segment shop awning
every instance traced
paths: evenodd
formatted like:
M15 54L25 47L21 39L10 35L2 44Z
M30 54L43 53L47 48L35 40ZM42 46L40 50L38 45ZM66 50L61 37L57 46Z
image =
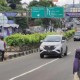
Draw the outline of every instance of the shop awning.
M5 27L9 27L18 28L20 26L17 24L4 24L1 26Z

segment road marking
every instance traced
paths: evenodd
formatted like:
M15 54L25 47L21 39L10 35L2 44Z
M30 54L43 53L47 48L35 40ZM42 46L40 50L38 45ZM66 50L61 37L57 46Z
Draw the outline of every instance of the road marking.
M54 62L58 60L60 58L56 58L58 59L52 60L51 61L44 64L40 66L29 71L21 74L17 76L10 79L8 80L14 80L18 78L28 74L37 70L45 66ZM71 54L71 52L67 53L70 54Z
M69 52L68 55L72 53L70 52Z
M54 59L56 60L53 60L40 66L29 71L21 74L17 76L10 79L8 80L14 80L20 77L28 74L41 68L45 66L54 62L55 61L59 59Z
M25 55L14 58L10 59L4 60L4 62L11 61L23 58L29 56L33 54L37 54L36 53L32 53L30 54L25 54Z

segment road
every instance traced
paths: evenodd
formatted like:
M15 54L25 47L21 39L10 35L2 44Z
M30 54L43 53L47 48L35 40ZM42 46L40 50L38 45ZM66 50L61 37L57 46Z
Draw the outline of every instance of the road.
M75 41L75 42L71 39L72 40L68 41L68 48L69 48L68 52L68 56L60 59L58 58L51 57L49 58L40 59L39 54L40 53L36 53L32 54L17 58L11 60L3 61L5 62L0 62L0 80L73 80L73 76L72 72L73 66L73 61L74 57L75 49L80 47L80 43L79 41Z

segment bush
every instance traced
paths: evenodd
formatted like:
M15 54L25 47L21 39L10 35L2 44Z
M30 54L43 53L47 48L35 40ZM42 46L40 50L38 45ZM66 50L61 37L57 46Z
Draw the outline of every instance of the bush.
M24 35L19 33L9 36L5 38L6 41L9 46L25 46L23 45L31 46L35 46L40 43L40 40L43 40L47 35L56 34L58 33L55 32L50 32L46 33L40 33L30 34ZM76 31L72 30L69 30L71 31L68 31L62 34L67 38L67 39L71 37L74 33Z

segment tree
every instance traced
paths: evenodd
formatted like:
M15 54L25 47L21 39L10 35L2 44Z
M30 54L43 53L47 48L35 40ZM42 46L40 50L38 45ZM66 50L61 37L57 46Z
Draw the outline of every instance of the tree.
M20 4L21 0L7 0L8 3L11 3Z
M39 6L47 7L51 7L55 5L51 2L53 1L39 1Z
M31 1L29 5L28 6L28 7L32 7L35 6L35 7L39 5L39 2L37 1Z
M20 24L19 25L20 30L22 30L22 33L27 27L28 29L27 18L28 17L16 17L15 20L16 24Z
M5 5L7 4L6 0L0 0L0 5L4 6Z
M51 2L53 1L38 1L34 0L36 1L31 1L28 7L39 6L40 7L41 6L46 7L50 7L55 5Z

